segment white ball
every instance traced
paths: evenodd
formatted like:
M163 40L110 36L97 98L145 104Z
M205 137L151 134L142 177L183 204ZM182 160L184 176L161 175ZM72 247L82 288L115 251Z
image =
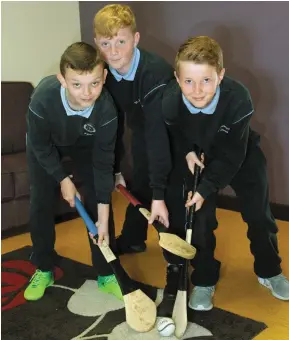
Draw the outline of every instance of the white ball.
M166 337L173 335L175 331L175 326L174 322L171 318L165 317L163 317L159 319L157 323L157 329L160 335Z

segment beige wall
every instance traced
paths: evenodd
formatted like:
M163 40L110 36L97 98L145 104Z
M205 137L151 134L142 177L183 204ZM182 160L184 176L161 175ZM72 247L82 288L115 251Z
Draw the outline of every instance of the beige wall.
M79 7L78 1L58 2L51 1L39 2L10 2L6 1L1 3L2 11L2 21L1 26L2 34L2 59L1 66L2 80L11 81L29 81L35 86L45 76L57 73L60 57L67 46L72 43L81 40L80 35L80 30Z

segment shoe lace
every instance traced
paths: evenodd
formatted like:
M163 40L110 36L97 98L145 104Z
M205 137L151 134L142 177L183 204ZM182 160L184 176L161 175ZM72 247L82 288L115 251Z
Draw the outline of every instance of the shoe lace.
M280 274L276 276L269 279L269 281L271 281L275 283L279 282L283 282L281 281L288 283L289 283L288 279L282 274Z
M38 286L42 281L44 281L45 277L42 271L40 270L36 270L36 271L32 277L31 280L31 284L33 288L39 287Z
M108 275L110 276L106 276L102 278L102 285L105 285L111 282L115 283L116 281L115 275Z
M195 292L202 292L206 294L206 295L210 295L211 297L211 295L214 291L215 290L215 286L209 286L205 287L199 286L195 286L194 288Z

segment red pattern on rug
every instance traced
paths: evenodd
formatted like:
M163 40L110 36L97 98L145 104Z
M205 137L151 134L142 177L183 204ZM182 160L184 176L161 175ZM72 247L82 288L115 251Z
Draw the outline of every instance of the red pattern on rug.
M18 306L27 302L24 297L24 292L29 283L30 278L34 273L37 268L28 261L20 260L9 260L11 261L6 261L1 264L1 309L2 311L10 309ZM56 267L54 271L54 276L55 280L59 280L63 276L63 272L60 268Z

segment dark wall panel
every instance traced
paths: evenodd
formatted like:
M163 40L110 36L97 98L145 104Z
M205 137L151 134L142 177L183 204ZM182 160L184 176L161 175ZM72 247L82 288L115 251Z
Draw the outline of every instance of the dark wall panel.
M268 172L270 187L270 200L275 203L288 204L289 200L289 80L289 37L289 22L288 18L289 8L289 2L162 2L141 2L129 2L137 17L138 28L141 34L141 46L160 54L172 63L179 45L189 36L200 35L208 35L216 39L221 45L224 51L224 57L227 74L240 80L248 87L252 95L256 111L251 125L263 136L261 144L268 161ZM80 14L82 39L93 44L93 35L92 24L95 13L109 2L80 2ZM226 194L232 194L227 189Z

